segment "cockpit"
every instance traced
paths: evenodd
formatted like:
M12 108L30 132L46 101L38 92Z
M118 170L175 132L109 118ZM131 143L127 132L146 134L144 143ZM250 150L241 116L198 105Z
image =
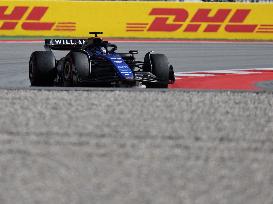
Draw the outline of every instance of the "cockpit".
M91 51L101 52L99 53L104 54L114 53L117 48L118 47L114 44L109 43L108 41L104 41L100 38L96 37L92 38L89 38L86 42L84 46L84 49Z

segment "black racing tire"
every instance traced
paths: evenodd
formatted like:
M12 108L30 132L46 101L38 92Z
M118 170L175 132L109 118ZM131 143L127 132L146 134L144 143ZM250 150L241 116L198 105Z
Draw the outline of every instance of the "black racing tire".
M53 86L54 84L54 78L55 80L57 74L56 69L56 60L54 55L52 51L36 51L31 54L31 55L29 63L29 79L32 87L33 86Z
M157 77L158 81L159 82L149 84L148 87L153 88L168 88L169 78L169 65L168 58L163 54L151 54L150 57L152 66L151 67L151 72Z
M74 51L76 52L71 52L67 58L64 63L64 74L63 72L64 78L64 86L77 86L81 85L81 80L87 79L90 75L90 69L89 60L87 55L81 52L78 52Z

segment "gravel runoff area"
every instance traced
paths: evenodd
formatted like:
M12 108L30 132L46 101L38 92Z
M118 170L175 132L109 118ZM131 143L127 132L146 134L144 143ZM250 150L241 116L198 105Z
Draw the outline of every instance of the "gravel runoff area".
M229 204L273 204L273 93L210 92L158 91L40 91L26 90L0 90L0 204L41 203L71 204L75 203L110 204Z

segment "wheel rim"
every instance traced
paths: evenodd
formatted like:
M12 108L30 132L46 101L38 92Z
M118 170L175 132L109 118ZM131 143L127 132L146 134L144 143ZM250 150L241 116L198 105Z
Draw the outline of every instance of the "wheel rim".
M70 80L71 76L71 65L69 61L68 60L65 64L64 69L64 79L66 80Z

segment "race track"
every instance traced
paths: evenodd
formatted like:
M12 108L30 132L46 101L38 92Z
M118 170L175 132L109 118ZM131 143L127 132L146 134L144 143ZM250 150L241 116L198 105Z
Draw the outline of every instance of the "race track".
M170 63L174 65L176 72L191 71L234 69L265 68L273 68L273 43L266 44L240 43L160 43L150 43L136 42L132 43L117 43L120 52L126 52L130 49L135 49L139 50L138 60L142 60L146 52L153 50L159 53L164 53L168 56ZM29 87L28 74L28 61L32 52L38 50L43 50L43 43L14 43L10 44L0 43L0 87ZM56 56L59 57L63 56L67 52L61 51L63 52L56 52Z
M31 52L42 46L38 44L1 44L0 71L0 203L6 204L20 203L33 204L37 203L76 204L84 203L105 204L205 204L242 204L273 203L273 96L272 92L234 92L163 90L125 89L65 89L46 89L30 90L27 78L27 61ZM238 68L261 68L272 67L273 45L260 44L176 44L157 44L151 43L144 46L166 53L178 71ZM144 52L143 44L133 43L132 48L139 47L140 51ZM126 43L120 43L121 50L128 50ZM7 90L3 87L15 87Z

